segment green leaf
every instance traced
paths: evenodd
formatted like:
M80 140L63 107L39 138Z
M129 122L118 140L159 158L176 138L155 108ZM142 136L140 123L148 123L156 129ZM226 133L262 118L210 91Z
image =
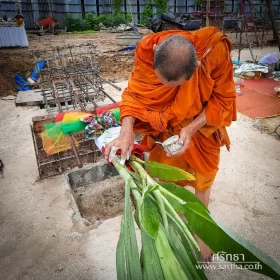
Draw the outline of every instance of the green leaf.
M145 188L142 194L143 199L145 199L149 194L151 192L157 189L158 189L158 185L153 185L155 186L150 185L149 186Z
M259 269L253 268L251 270L263 274L272 278L273 279L280 279L280 266L275 261L238 234L227 229L219 223L215 222L209 213L197 203L188 203L182 207L185 209L184 214L188 221L190 227L199 237L210 248L216 253L221 252L225 252L233 257L234 256L238 256L237 260L233 259L228 261L236 262L240 266L244 267L246 264L254 262L260 264Z
M205 275L203 274L204 277L200 277L194 264L189 257L186 249L175 231L171 226L169 229L169 233L168 238L169 236L169 241L177 258L181 265L184 270L185 274L187 275L188 279L193 279L198 280L203 279L207 279Z
M165 180L169 181L188 180L195 180L195 177L191 174L179 168L164 164L156 162L150 161L146 162L145 161L145 166L153 177L156 177Z
M205 205L198 197L188 190L173 183L169 182L158 182L162 187L170 192L179 198L186 202L196 202L200 205L207 211L208 211L208 209ZM177 210L180 211L179 206L179 204L177 204L177 208L173 207ZM165 197L168 199L170 198L164 192Z
M149 198L150 197L146 197L143 201L141 205L140 211L141 217L141 223L143 228L146 232L151 238L155 238L157 235L159 228L159 223L160 219L157 207L156 207Z
M143 279L146 280L162 279L163 280L164 278L157 251L155 245L155 241L143 230L141 230L142 244L141 259L143 270Z
M176 232L180 238L181 241L187 254L193 265L196 265L197 263L202 261L200 251L198 251L196 247L193 243L193 242L188 236L172 215L168 215L170 225ZM197 273L201 279L207 280L207 278L204 273L203 270L198 268ZM186 222L184 222L187 227L189 227Z
M159 229L157 237L155 239L155 244L161 265L164 276L164 279L169 280L183 280L187 279L187 277L182 268L179 262L173 252L168 241L167 237L162 225L161 225Z
M124 232L125 230L124 225L124 221L122 217L121 223L121 227L119 240L117 245L116 254L116 259L117 275L117 279L122 280L126 279L125 260L125 251L124 236Z
M125 253L125 257L127 277L126 279L131 280L142 280L142 275L141 266L138 249L135 231L132 213L130 198L130 185L132 179L127 179L125 186L125 198L124 221L124 239Z
M137 173L132 171L128 169L126 169L130 175L133 179L133 180L137 182L141 182L141 178L140 177Z

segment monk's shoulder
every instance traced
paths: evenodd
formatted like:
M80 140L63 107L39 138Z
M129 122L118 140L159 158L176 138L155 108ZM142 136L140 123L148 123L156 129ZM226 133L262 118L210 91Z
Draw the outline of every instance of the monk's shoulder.
M224 41L220 41L213 47L207 56L207 61L210 65L212 69L214 69L218 67L222 64L226 62L229 55L229 50L227 45Z

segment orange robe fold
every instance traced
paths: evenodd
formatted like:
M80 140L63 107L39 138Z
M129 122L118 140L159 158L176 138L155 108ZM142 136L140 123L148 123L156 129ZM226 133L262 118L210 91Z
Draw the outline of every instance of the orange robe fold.
M174 134L179 134L181 128L187 125L205 109L207 124L194 134L189 147L182 157L174 159L167 158L164 151L159 148L149 137L145 136L142 143L150 148L150 159L174 165L186 169L188 165L195 173L205 177L207 182L212 182L218 170L220 147L225 144L229 147L229 140L224 126L229 126L232 121L236 119L235 88L233 80L233 72L230 54L231 44L227 37L214 27L207 27L194 32L173 30L153 34L146 37L137 45L133 70L126 89L123 94L120 106L122 118L126 116L132 116L136 118L134 130L149 135L156 135L161 141ZM154 52L152 47L172 35L182 36L191 41L195 48L198 58L201 62L201 66L197 67L192 77L182 85L177 87L167 87L162 84L157 77L153 65ZM195 185L197 189L204 190L212 184L202 182Z

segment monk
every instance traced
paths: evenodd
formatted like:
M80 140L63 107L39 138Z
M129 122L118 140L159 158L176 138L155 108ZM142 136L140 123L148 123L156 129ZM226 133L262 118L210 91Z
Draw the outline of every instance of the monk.
M206 27L194 32L175 30L164 31L147 36L137 45L133 69L127 87L124 91L120 105L122 126L120 136L106 146L105 156L108 160L111 148L115 146L122 150L122 158L126 158L132 149L134 141L133 131L143 133L144 137L141 144L147 146L150 152L149 159L181 168L193 174L197 180L188 182L184 180L178 183L183 186L190 185L194 187L196 196L208 207L211 188L218 170L220 151L220 147L225 145L229 151L230 141L225 127L230 125L232 121L236 120L236 95L233 77L233 67L230 55L231 44L227 37L216 28L212 27ZM179 135L182 147L178 152L171 154L166 154L162 148L154 142L155 137L162 142L173 135ZM210 262L212 251L197 237L202 256L205 262Z

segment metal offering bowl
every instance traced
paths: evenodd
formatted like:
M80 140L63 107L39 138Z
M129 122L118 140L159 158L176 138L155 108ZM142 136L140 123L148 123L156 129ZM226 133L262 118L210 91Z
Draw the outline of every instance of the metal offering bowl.
M182 144L179 143L179 136L177 135L175 135L165 140L162 144L162 146L166 152L171 154L176 152L180 150L182 148Z

